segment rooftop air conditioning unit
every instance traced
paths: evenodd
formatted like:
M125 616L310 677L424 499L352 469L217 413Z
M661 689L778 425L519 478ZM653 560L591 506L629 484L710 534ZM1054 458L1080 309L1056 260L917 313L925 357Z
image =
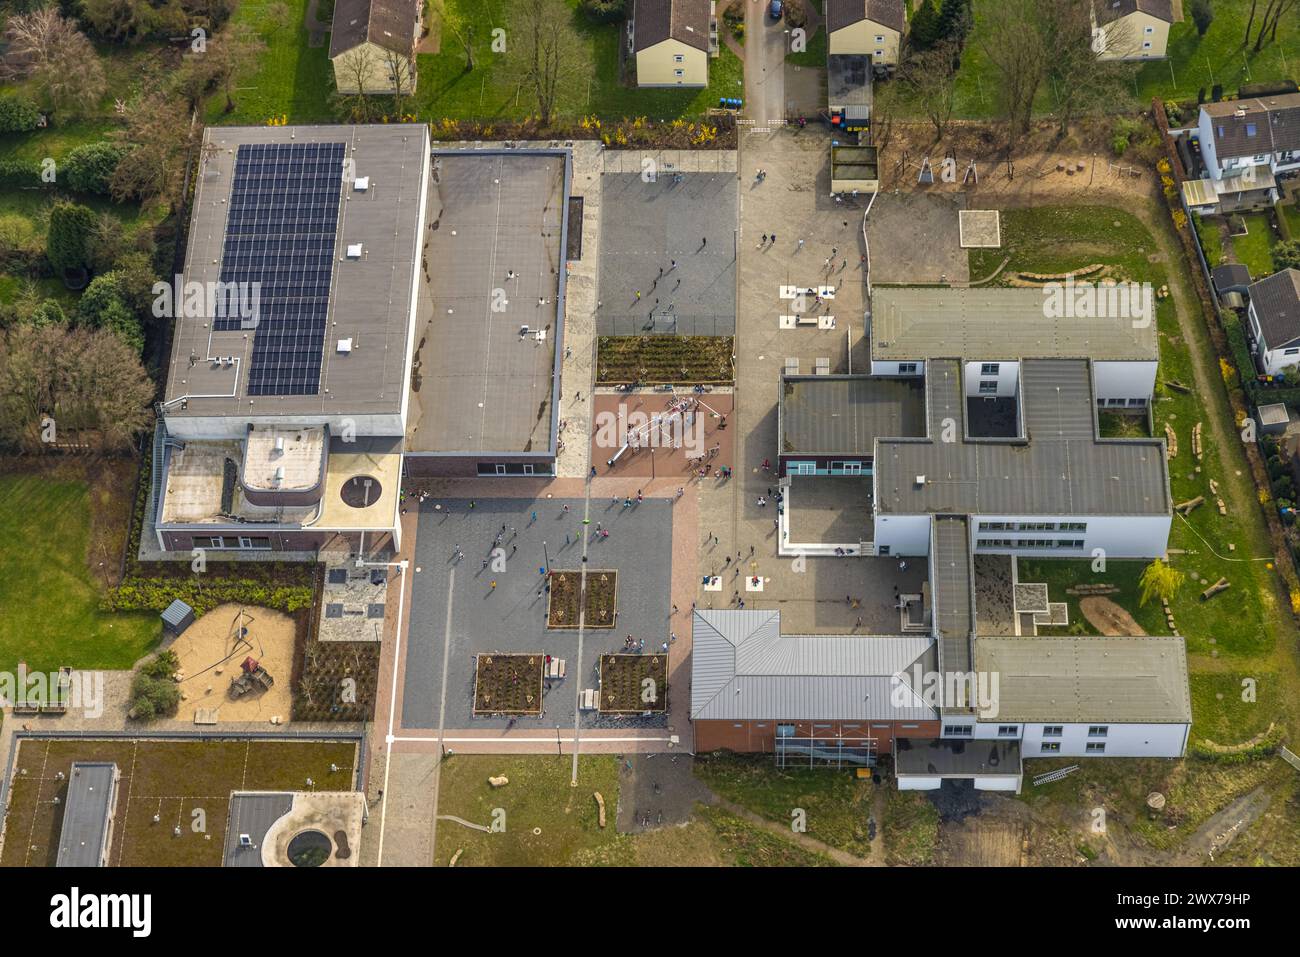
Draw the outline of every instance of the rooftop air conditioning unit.
M346 255L348 259L358 259L362 258L363 246L360 242L355 244L349 244L346 249Z
M353 343L352 338L347 338L337 340L337 352L340 354L348 354L352 351Z
M926 477L923 473L915 477L915 484L918 488L923 487L926 483Z
M354 181L354 191L361 192L367 191L369 187L369 179L368 175L363 177L357 177Z

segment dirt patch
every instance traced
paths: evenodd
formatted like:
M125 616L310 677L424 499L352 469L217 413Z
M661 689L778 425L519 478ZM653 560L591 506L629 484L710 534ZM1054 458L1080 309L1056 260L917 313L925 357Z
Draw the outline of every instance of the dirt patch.
M192 720L199 709L220 710L220 721L266 721L275 715L287 720L292 712L291 678L296 622L291 616L270 609L224 603L201 617L170 645L180 661L182 699L177 715L180 720ZM228 696L231 682L241 674L241 665L249 656L260 663L276 682L269 690L251 691L234 700Z
M1108 598L1101 596L1090 596L1080 599L1079 603L1080 611L1086 620L1104 636L1146 636L1145 632L1129 612Z

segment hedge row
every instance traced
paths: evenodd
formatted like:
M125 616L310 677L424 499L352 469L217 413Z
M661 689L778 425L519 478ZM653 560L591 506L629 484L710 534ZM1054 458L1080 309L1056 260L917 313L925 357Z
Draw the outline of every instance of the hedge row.
M1204 743L1196 741L1191 742L1188 748L1188 754L1193 757L1222 764L1240 764L1269 757L1276 753L1283 740L1283 730L1279 727L1274 727L1258 741L1248 747L1231 751L1223 751L1208 747Z
M207 575L171 579L128 577L107 597L107 608L117 611L163 611L177 598L191 606L199 616L222 604L231 603L262 606L290 613L312 606L313 592L311 586L276 585L243 578L225 578Z

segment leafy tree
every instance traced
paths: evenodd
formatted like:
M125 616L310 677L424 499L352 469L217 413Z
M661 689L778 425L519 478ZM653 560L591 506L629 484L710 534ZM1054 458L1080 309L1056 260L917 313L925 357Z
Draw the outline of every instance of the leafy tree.
M30 324L37 326L67 325L68 317L60 304L55 300L47 299L33 310L29 319Z
M1280 271L1286 269L1300 269L1300 239L1294 239L1278 243L1273 249L1272 256L1275 270Z
M926 50L930 48L940 39L941 33L940 17L933 4L932 0L922 0L921 4L916 10L909 26L908 35L913 48L919 50Z
M1189 14L1196 27L1198 36L1204 37L1208 30L1214 18L1211 0L1190 0L1189 7Z
M62 169L68 188L77 192L109 195L112 175L118 164L130 151L126 146L105 141L80 145L70 151L63 163Z
M144 337L140 320L127 303L123 294L120 277L112 272L95 278L84 291L77 305L77 325L91 329L105 329L112 332L137 354L143 351Z
M1170 601L1185 579L1184 573L1173 568L1157 558L1145 568L1140 577L1140 606L1145 606L1151 598L1155 597L1165 602Z
M144 664L133 678L128 716L137 720L149 720L175 715L180 701L179 686L172 676L179 667L179 661L174 652L169 649L160 653L156 658Z
M82 205L66 202L59 202L51 209L47 237L46 255L56 274L61 276L70 271L89 268L88 236L96 226L96 216L92 210Z
M937 38L955 40L959 45L963 43L970 29L972 22L971 0L942 0L939 8Z

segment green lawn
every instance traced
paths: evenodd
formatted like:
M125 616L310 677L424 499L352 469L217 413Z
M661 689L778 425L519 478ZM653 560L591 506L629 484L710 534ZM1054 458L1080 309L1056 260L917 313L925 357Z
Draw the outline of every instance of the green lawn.
M320 47L310 47L306 21L308 0L280 0L290 13L284 24L276 24L269 13L277 0L241 0L230 24L246 24L254 29L266 45L256 69L239 78L233 96L236 106L232 112L225 114L225 94L219 91L209 100L205 112L205 122L232 125L262 125L272 118L286 116L289 123L302 124L335 122L338 118L329 101L334 89L332 68L328 58L328 30Z
M1267 41L1258 54L1243 47L1244 32L1252 0L1213 0L1214 19L1205 37L1199 38L1190 16L1172 26L1168 46L1168 60L1143 64L1137 78L1137 97L1144 105L1154 97L1195 101L1200 88L1204 87L1208 96L1214 84L1221 84L1226 93L1235 93L1243 83L1264 83L1297 77L1300 72L1300 18L1292 11L1279 25L1276 41ZM1266 4L1260 3L1256 23Z
M1290 229L1292 239L1300 240L1300 205L1294 203L1280 204L1275 208L1286 221Z
M447 0L470 18L474 25L475 69L466 73L464 53L453 35L443 35L439 54L419 56L419 78L415 101L418 118L435 123L443 118L489 121L520 120L537 113L536 103L502 54L492 52L492 29L509 24L508 0ZM654 120L701 117L723 96L743 96L743 63L724 45L719 58L709 60L710 85L703 89L640 89L625 87L619 81L619 45L623 32L623 24L592 24L577 12L576 0L572 0L574 26L581 38L587 68L561 92L556 118L571 119L592 115L611 120L641 116Z
M871 853L867 827L875 785L870 781L855 778L852 770L802 769L782 769L775 767L771 755L737 755L725 751L697 756L694 771L712 791L782 825L790 826L795 808L805 811L806 835L860 857Z
M1252 277L1257 279L1273 274L1272 249L1279 238L1267 214L1259 212L1242 215L1248 231L1246 235L1231 236L1230 240L1237 260L1248 267Z
M1192 740L1207 738L1219 744L1229 745L1243 742L1266 730L1285 707L1283 686L1280 677L1274 673L1252 673L1229 672L1196 674L1190 676L1190 690L1192 698L1194 721Z
M154 613L117 614L103 612L98 608L104 584L96 579L86 562L89 536L89 496L85 483L28 475L0 475L0 536L6 545L0 552L0 606L4 611L4 627L0 631L0 669L11 670L22 660L33 670L48 671L67 664L79 668L126 669L153 647L160 635L160 621ZM102 560L114 564L120 556L107 553Z
M887 864L891 866L927 866L933 863L939 836L939 815L934 805L921 791L898 791L895 782L889 781L886 786L883 819L880 823L882 840Z
M786 58L787 62L801 66L822 69L826 68L828 49L828 36L824 25L817 27L815 32L808 38L805 50L797 53L793 52L787 53ZM824 0L804 0L808 5L816 9L819 13L823 11Z
M1194 383L1190 358L1170 298L1156 309L1161 353L1154 413L1156 436L1165 436L1165 422L1178 434L1179 455L1170 462L1171 495L1175 504L1203 494L1208 500L1185 519L1174 516L1169 542L1172 564L1188 576L1172 604L1177 627L1193 653L1244 656L1264 655L1273 647L1274 575L1265 561L1247 561L1272 554L1255 504L1256 494L1243 461L1226 472L1209 438L1209 416L1220 413L1208 397L1169 389L1164 382ZM1166 264L1149 258L1158 253L1155 241L1143 223L1129 212L1107 207L1044 207L1002 211L1003 250L971 250L971 275L987 275L1005 255L1011 260L998 281L1016 271L1056 273L1098 262L1110 266L1125 279L1150 282L1158 288L1169 280ZM1094 575L1088 562L1048 561L1028 563L1037 577L1022 580L1055 581L1053 600L1066 600L1062 588L1071 581L1110 581L1125 589L1118 601L1141 623L1160 633L1166 632L1156 606L1136 607L1136 580L1142 563L1109 562L1106 573ZM1238 487L1250 513L1219 515L1208 485L1213 478L1223 491L1231 483ZM1206 601L1200 600L1201 579L1212 583L1222 576L1231 580L1231 590ZM1197 422L1205 422L1204 460L1195 463L1191 449L1191 431ZM1077 621L1077 604L1071 606L1072 621Z
M1147 106L1153 96L1195 103L1198 91L1203 85L1208 96L1215 83L1222 84L1226 93L1235 93L1242 83L1260 83L1295 77L1300 70L1300 17L1291 16L1279 26L1277 41L1266 43L1258 55L1242 50L1242 40L1251 0L1214 0L1215 19L1205 37L1200 39L1190 18L1172 26L1167 58L1135 66L1134 81L1115 94L1114 109L1118 111ZM974 0L974 26L966 45L957 84L954 116L974 120L998 115L997 93L1000 83L998 72L984 51L985 13L998 0ZM1042 116L1054 110L1055 95L1046 82L1035 100L1035 112Z

